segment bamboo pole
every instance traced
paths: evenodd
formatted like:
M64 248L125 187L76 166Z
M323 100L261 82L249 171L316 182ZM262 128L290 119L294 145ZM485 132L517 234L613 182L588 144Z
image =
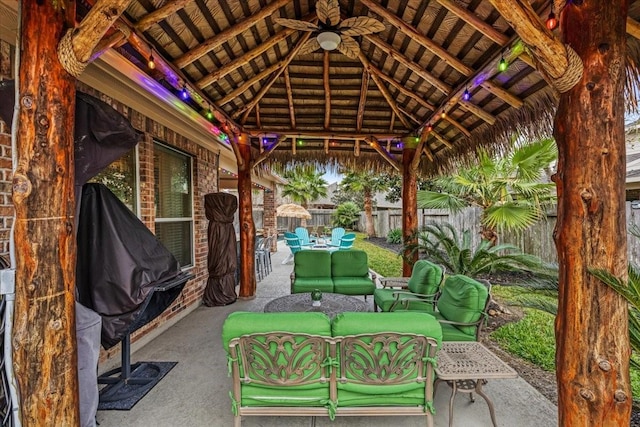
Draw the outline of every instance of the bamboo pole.
M367 95L369 82L369 72L366 67L364 69L363 67L361 86L360 96L357 114L356 121L356 129L359 133L362 127L366 102Z
M325 99L325 106L324 129L330 129L331 109L331 99L330 76L330 60L329 51L324 50L323 59L323 83Z
M287 66L284 71L284 77L287 96L291 126L294 130L296 127L296 120L294 106L291 83L289 74Z
M173 62L177 67L181 69L200 58L224 43L234 38L241 33L249 29L267 17L272 15L281 7L290 2L290 0L274 0L265 7L260 9L257 13L224 30L203 42L195 48L184 54Z
M18 75L16 150L17 165L12 174L12 200L15 210L14 230L16 263L14 327L12 338L15 377L20 395L19 415L22 427L35 427L52 425L79 426L77 352L75 316L75 277L76 245L74 229L75 204L74 187L74 151L75 79L63 68L56 55L59 42L65 31L65 13L75 17L75 2L58 2L56 7L52 1L23 1L21 17L21 51Z

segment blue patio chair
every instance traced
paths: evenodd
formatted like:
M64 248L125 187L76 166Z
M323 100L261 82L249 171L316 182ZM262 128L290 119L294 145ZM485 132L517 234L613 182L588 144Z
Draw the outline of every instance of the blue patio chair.
M350 233L343 235L342 238L341 237L340 242L338 249L341 250L348 250L352 248L356 237L355 233Z
M295 235L299 238L301 247L305 247L305 246L309 247L313 246L315 242L310 239L309 233L307 229L303 227L297 227L295 230Z
M295 253L296 253L303 249L303 248L298 237L295 233L285 232L284 237L285 242L291 251L288 257L284 260L283 260L282 264L285 264L292 260Z
M329 245L339 247L340 245L340 240L345 234L345 229L341 227L337 227L331 230L331 241Z

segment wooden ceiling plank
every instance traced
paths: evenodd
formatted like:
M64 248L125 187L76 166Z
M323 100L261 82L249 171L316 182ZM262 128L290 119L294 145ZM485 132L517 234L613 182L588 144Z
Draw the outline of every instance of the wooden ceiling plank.
M450 0L437 0L440 4L451 12L470 25L478 31L502 47L508 43L509 39L506 35L498 31L489 24L482 20L469 10L459 6Z
M375 74L371 74L372 79L380 91L387 102L406 128L410 129L411 127L407 119L403 116L388 89L380 79ZM371 65L368 59L361 49L358 54L358 58L362 63L365 69L369 70L371 69Z
M553 78L558 78L564 75L567 71L569 67L569 62L567 49L560 39L553 34L544 24L528 2L509 0L488 0L516 32L527 46L529 46L530 51L547 73ZM578 64L582 66L581 59Z
M153 25L165 19L183 8L193 0L175 0L165 4L156 10L142 17L135 25L136 29L142 32L146 31Z
M288 66L284 71L284 77L287 95L289 112L290 118L291 126L294 130L296 127L296 121L294 105L293 98L290 76L289 77Z
M632 18L631 17L627 17L626 26L626 32L630 35L637 39L640 39L640 23Z
M435 87L446 95L450 93L452 89L449 85L443 82L427 71L423 67L408 59L408 58L378 37L373 35L365 35L364 37L384 52L390 57L411 70L423 79Z
M241 33L245 31L276 12L281 7L290 2L290 0L274 0L265 7L260 9L259 11L247 18L213 36L178 58L173 62L177 67L181 69L205 55L219 46L223 43L232 39Z
M304 44L310 37L312 33L308 32L301 35L296 45L291 50L283 61L283 67L276 71L274 75L270 79L260 90L251 101L235 113L232 117L236 118L243 114L248 113L256 105L282 73ZM242 122L244 122L245 115Z
M330 60L329 51L324 50L323 59L323 83L325 100L325 104L324 129L330 129L331 109L331 99L330 76Z
M254 168L267 159L272 152L283 142L287 139L287 135L281 135L274 144L265 151L260 154L256 159L253 166Z
M220 100L216 101L216 105L220 106L224 105L243 93L251 87L257 82L265 78L270 75L275 71L282 68L284 64L284 61L280 61L262 71L251 78Z
M369 71L365 68L363 68L362 75L362 79L359 102L356 120L356 129L358 132L361 131L363 121L366 102L369 82Z
M372 11L380 16L390 23L395 27L418 43L423 46L446 63L466 76L470 75L474 70L464 64L445 49L418 31L399 17L384 7L373 0L359 0Z
M389 152L382 147L378 140L374 137L369 137L364 140L377 152L395 169L399 172L401 171L401 167L398 161L393 158Z
M220 69L204 77L196 82L197 86L202 89L223 78L238 68L246 64L250 61L256 58L269 49L297 31L292 29L286 29L279 32L258 46L226 64Z

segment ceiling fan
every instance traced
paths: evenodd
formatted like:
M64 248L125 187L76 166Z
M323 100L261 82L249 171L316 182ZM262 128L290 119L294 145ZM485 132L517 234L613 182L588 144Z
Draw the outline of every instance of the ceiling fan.
M336 49L348 57L356 58L360 50L359 44L352 36L376 33L385 30L384 24L376 19L364 16L353 17L340 21L340 6L338 0L318 0L316 4L317 24L293 19L279 18L274 18L275 22L282 26L302 31L307 31L317 33L315 37L307 41L298 54L309 53L321 48L328 51Z

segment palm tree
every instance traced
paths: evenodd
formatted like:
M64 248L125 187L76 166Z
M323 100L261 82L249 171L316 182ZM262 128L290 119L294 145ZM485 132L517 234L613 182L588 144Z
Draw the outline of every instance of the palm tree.
M388 180L386 176L377 175L370 172L362 172L348 171L343 173L343 178L340 184L341 191L345 192L362 193L364 199L365 223L365 231L368 237L376 237L375 227L373 221L373 198L376 192L384 190L388 187Z
M459 171L457 174L436 179L435 184L442 191L418 191L417 199L419 208L446 209L456 212L465 207L474 206L481 208L481 233L483 238L495 244L497 240L496 230L500 229L515 230L522 230L544 217L544 207L556 202L555 184L543 181L543 175L549 166L558 157L554 139L544 139L518 148L502 158L492 157L484 150L478 151L478 164Z
M328 183L323 178L324 172L317 172L314 168L306 166L299 166L284 173L284 177L287 181L283 188L282 196L289 197L295 202L300 204L306 209L309 203L327 195L327 187ZM306 226L306 219L302 219L302 226Z

